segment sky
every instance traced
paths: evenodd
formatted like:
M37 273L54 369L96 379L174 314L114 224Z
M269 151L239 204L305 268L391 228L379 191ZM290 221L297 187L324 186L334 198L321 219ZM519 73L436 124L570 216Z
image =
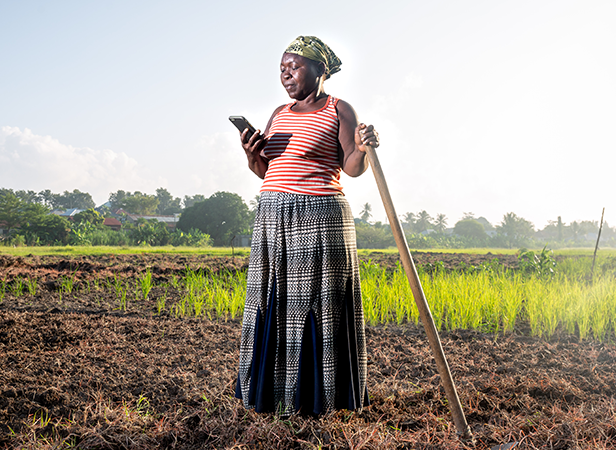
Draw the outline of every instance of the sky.
M342 70L325 83L325 91L352 104L362 122L373 124L381 136L378 154L398 215L425 210L432 216L445 214L451 227L468 212L498 225L508 211L531 221L539 230L561 215L563 221L599 220L605 206L605 221L616 226L615 165L616 155L616 1L552 0L319 1L299 4L279 1L72 1L0 0L0 186L16 190L89 191L98 205L106 202L110 193L119 190L153 193L161 186L177 197L226 191L237 193L248 203L259 191L261 182L248 168L237 132L227 116L244 115L255 127L263 129L275 108L290 101L279 81L279 62L285 48L297 35L317 35L342 59ZM366 202L372 206L374 221L387 220L371 170L357 178L342 176L345 193L356 218Z

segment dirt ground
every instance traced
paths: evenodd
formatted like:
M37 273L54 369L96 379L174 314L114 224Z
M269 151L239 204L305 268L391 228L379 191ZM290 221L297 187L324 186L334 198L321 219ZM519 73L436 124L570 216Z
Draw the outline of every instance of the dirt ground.
M359 412L337 411L318 418L295 416L288 419L246 411L233 396L237 369L240 320L180 319L157 313L154 299L162 288L155 287L148 301L133 304L125 311L117 309L114 293L100 286L94 290L94 282L119 276L134 278L149 268L159 284L191 267L212 270L246 270L247 259L152 254L85 257L13 257L0 254L0 278L7 286L0 307L0 448L196 448L449 449L459 448L582 449L616 448L616 346L562 334L548 341L530 337L523 324L512 334L496 337L472 331L443 332L440 337L475 441L461 441L456 434L424 330L413 325L368 327L368 387L372 405ZM418 265L442 262L447 268L488 263L493 256L515 269L515 256L414 254ZM16 295L9 287L16 278L37 280L37 293ZM395 266L396 256L373 254L366 258ZM75 289L70 295L60 290L63 278L75 278Z

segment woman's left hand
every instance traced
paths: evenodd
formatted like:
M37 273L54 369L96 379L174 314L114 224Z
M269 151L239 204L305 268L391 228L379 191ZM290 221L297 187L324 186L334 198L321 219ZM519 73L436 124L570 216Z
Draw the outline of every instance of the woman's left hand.
M366 146L370 146L374 148L379 147L379 138L378 134L372 125L368 125L361 123L355 128L355 143L357 147L360 151L365 152L366 150Z

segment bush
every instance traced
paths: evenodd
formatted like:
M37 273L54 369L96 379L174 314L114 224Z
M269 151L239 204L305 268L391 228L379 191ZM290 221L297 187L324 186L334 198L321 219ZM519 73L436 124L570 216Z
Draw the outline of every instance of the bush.
M171 239L170 232L166 224L153 219L148 220L140 218L134 226L125 228L136 245L146 245L157 246L168 245Z
M91 245L96 246L128 246L132 245L132 241L127 233L123 230L119 231L115 231L110 229L98 229L91 232L90 237Z
M556 262L552 255L553 254L552 250L547 249L546 245L539 254L538 254L525 248L519 249L518 256L519 266L522 271L527 274L534 274L540 276L553 276L555 273Z
M484 242L489 238L485 230L483 225L478 221L472 218L470 219L466 219L459 221L455 224L453 232L457 235L462 237L471 238L484 241Z
M172 235L171 244L175 246L205 247L209 247L212 243L210 235L204 233L197 229L192 228L186 234L180 230L176 230Z
M20 247L25 246L26 244L26 240L25 236L19 234L15 234L11 236L5 241L7 246Z
M20 231L26 238L27 245L53 245L59 243L61 245L66 244L69 237L71 226L68 220L62 217L51 214L33 217L27 225L21 227Z
M390 228L379 224L371 225L365 222L358 222L356 225L356 234L357 248L362 249L383 249L396 245Z
M247 206L239 195L227 192L217 192L205 200L185 209L180 218L177 225L177 229L187 232L192 229L198 229L212 238L214 245L219 246L225 246L229 245L234 235L247 234L250 226L251 215Z

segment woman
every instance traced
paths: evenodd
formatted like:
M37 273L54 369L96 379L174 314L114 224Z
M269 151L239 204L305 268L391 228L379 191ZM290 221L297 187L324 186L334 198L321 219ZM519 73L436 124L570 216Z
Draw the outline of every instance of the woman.
M335 409L358 409L368 404L366 385L366 354L363 313L353 217L340 185L340 170L353 177L360 176L367 168L366 145L379 146L378 136L373 127L360 124L350 104L325 94L323 82L339 70L341 63L332 50L315 36L299 36L284 52L281 62L281 81L293 102L275 109L263 134L258 130L248 139L248 129L241 133L241 140L251 171L264 180L255 221L247 284L247 293L240 350L240 365L236 396L242 399L246 407L261 412L273 411L285 416L295 413L318 414Z

